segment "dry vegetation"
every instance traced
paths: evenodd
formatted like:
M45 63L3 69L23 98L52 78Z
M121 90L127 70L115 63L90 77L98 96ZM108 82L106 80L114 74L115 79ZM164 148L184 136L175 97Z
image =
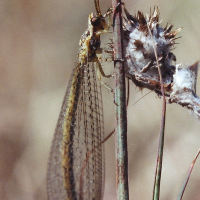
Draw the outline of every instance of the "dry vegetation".
M18 200L47 199L45 184L47 161L50 145L64 94L72 68L75 62L79 39L87 26L87 19L90 12L94 11L93 0L75 1L62 0L56 1L5 0L0 2L0 16L1 20L0 31L0 133L0 199L9 200L14 199ZM128 127L130 199L148 200L152 197L153 184L156 159L158 135L161 112L161 100L152 93L133 106L132 103L143 95L132 83L130 101L128 112ZM199 122L189 114L187 110L177 105L169 105L167 109L166 136L163 169L163 174L161 186L161 199L174 199L177 195L188 168L200 145ZM199 12L200 0L180 1L182 0L154 1L139 0L134 1L126 0L126 5L130 13L134 14L138 9L149 14L149 8L155 5L159 6L164 26L168 20L173 23L175 28L182 27L181 36L174 52L177 57L177 63L182 63L188 66L200 59L200 17ZM115 182L114 137L106 143L106 180L105 199L116 199ZM185 194L186 199L200 200L200 174L199 169L200 161L197 162ZM113 95L104 90L105 130L106 135L113 129L115 121L114 116ZM104 0L100 2L102 11L106 11L111 4ZM197 81L197 94L200 95L200 88ZM148 91L144 89L143 94Z

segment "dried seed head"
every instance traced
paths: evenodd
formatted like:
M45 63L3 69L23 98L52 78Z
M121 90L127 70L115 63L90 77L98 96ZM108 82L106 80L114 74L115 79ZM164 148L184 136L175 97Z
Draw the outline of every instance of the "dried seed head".
M177 63L175 72L173 76L173 88L172 86L173 92L174 92L186 89L191 90L195 92L196 92L196 80L197 76L198 62L195 63L195 64L184 69L182 64L178 64Z
M161 71L163 84L164 88L165 98L168 103L176 103L191 110L194 115L200 120L200 98L196 94L196 80L198 68L198 62L189 67L185 68L180 64L173 65L173 62L176 61L176 57L171 51L176 39L176 35L180 32L181 28L172 31L173 26L168 24L165 28L162 28L159 22L159 9L155 7L153 12L150 16L146 16L139 11L136 16L131 16L125 8L125 13L127 17L124 22L123 26L124 30L124 48L126 61L125 64L125 72L127 77L131 79L135 84L141 88L147 88L156 92L160 98L162 97L160 79L157 67L157 60ZM156 53L158 57L156 58Z
M181 28L171 31L173 27L172 25L168 25L164 28L161 27L159 20L159 10L157 6L153 12L150 16L146 16L141 12L139 10L136 16L131 16L125 8L125 13L127 17L123 25L124 27L124 35L125 57L127 62L126 71L126 75L134 81L136 85L141 86L142 83L138 82L137 78L136 76L142 73L152 77L152 79L159 79L154 48L154 43L156 48L158 59L161 69L163 78L165 83L171 83L173 79L173 75L175 67L173 65L173 61L176 61L176 57L171 51L172 47L175 43L176 35L180 32ZM149 32L150 29L151 35Z

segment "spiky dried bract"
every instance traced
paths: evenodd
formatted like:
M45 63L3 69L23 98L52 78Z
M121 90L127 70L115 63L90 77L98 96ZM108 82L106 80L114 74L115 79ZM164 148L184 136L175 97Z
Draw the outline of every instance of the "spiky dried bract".
M176 35L180 32L181 28L172 31L173 25L167 24L165 28L162 28L159 21L159 9L154 7L154 11L149 16L145 16L142 12L138 11L136 16L131 16L125 8L126 18L123 25L124 29L124 43L126 76L131 79L135 84L141 88L147 88L155 91L159 97L162 97L160 79L157 66L156 53L157 53L163 81L165 97L168 103L176 103L188 108L200 120L200 98L196 94L196 81L198 65L198 62L187 68L183 68L182 64L173 65L173 62L176 61L176 57L171 51L176 39ZM156 54L154 49L155 44Z
M186 68L182 68L182 64L177 64L175 73L173 76L174 79L170 95L167 99L169 104L170 103L176 103L180 105L189 109L196 118L200 119L200 98L195 94L196 88L196 80L198 68L198 62L195 63L195 64Z
M176 67L176 71L174 75L173 76L174 80L173 81L173 90L178 90L186 88L192 90L194 90L195 86L196 79L195 74L190 68L188 68L184 69L182 64L177 64Z
M168 25L164 28L160 25L159 18L159 10L156 6L150 16L145 15L141 12L139 10L136 16L131 16L125 8L125 12L127 19L124 23L124 33L125 37L124 42L124 47L126 62L126 75L134 81L136 85L142 87L146 87L152 90L152 85L147 83L143 84L144 78L149 80L146 82L153 81L159 82L159 77L154 49L154 43L156 48L158 59L161 69L163 78L164 86L169 85L173 80L174 67L173 63L176 59L175 55L170 51L175 43L176 36L180 31L182 29L178 29L171 31L173 27L172 25ZM155 88L160 88L159 83ZM151 34L149 32L148 27L149 27Z

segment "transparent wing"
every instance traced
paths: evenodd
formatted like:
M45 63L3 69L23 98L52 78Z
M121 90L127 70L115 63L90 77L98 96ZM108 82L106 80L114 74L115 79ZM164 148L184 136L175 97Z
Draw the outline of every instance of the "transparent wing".
M50 200L74 199L96 200L101 199L103 194L104 178L104 152L103 145L100 144L104 137L103 114L102 100L101 93L101 88L98 80L96 80L96 71L94 62L89 62L89 64L75 68L70 81L63 103L53 141L48 165L47 178L47 184L48 196Z

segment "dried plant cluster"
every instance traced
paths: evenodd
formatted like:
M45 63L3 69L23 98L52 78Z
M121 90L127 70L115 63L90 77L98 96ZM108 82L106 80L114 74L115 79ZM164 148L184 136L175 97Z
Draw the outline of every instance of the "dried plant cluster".
M126 76L142 89L143 88L147 88L156 92L161 97L160 77L158 72L157 59L161 70L165 95L168 103L177 103L193 111L193 112L200 120L200 99L196 95L196 80L198 63L195 64L185 69L182 64L175 64L176 56L171 52L177 38L177 34L180 32L181 28L172 31L173 25L168 24L163 29L159 21L159 9L154 7L154 11L148 16L139 11L136 16L132 16L125 8L125 12L127 19L125 19L123 24L124 34L125 69ZM156 52L158 57L156 60Z

